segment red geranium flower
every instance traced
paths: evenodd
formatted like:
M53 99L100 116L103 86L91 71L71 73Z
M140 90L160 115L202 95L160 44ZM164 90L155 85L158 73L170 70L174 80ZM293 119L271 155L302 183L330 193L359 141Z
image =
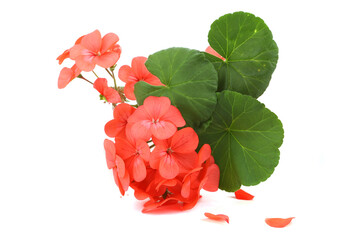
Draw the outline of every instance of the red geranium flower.
M104 68L108 68L114 65L118 60L120 56L121 52L120 45L116 44L119 40L118 36L113 33L107 33L102 39L100 32L96 30L91 33L86 35L81 39L79 44L76 45L70 49L70 58L75 60L77 66L83 71L92 71L95 67L97 65Z
M162 177L169 179L176 177L180 172L185 172L194 169L196 166L197 155L195 151L198 145L199 140L197 135L193 129L189 127L177 131L170 139L164 140L159 140L153 137L153 141L156 146L151 155L150 166L155 169L159 169L159 172Z
M165 97L158 97L150 96L145 99L144 104L137 109L128 119L128 123L132 123L131 128L131 132L137 140L139 138L146 140L149 140L151 136L153 136L158 139L166 139L172 136L176 131L177 127L181 127L185 125L185 121L181 115L180 111L175 107L171 105L169 98Z
M146 166L150 158L150 149L147 143L143 140L139 139L135 139L131 134L128 134L123 137L115 139L115 143L117 152L124 161L127 169L129 169L131 180L133 179L137 182L144 180L146 176Z
M125 129L128 122L127 121L128 119L133 113L136 109L128 104L126 103L121 103L116 106L113 112L114 119L106 123L105 128L105 133L110 137L117 137L122 136L122 133L125 133Z
M103 96L104 96L109 103L117 103L121 102L121 99L119 93L114 89L110 87L108 87L107 80L104 78L100 78L96 79L93 85L94 88Z
M134 85L139 81L144 81L152 85L163 85L158 78L150 73L147 69L145 65L145 63L147 59L146 57L136 57L132 59L131 67L127 65L124 65L119 69L118 76L120 80L126 83L124 88L124 92L126 97L131 100L136 100L134 93Z

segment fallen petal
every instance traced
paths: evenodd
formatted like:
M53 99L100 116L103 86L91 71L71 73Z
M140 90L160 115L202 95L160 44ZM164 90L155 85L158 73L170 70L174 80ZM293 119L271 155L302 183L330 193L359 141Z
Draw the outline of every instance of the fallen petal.
M254 196L248 193L241 189L239 189L239 190L235 192L235 195L236 199L245 200L251 200L255 197Z
M214 214L206 212L204 214L207 218L217 221L227 221L225 222L229 223L229 217L227 215L221 214Z
M292 217L288 218L266 218L265 221L269 226L277 228L282 228L288 225L295 217Z

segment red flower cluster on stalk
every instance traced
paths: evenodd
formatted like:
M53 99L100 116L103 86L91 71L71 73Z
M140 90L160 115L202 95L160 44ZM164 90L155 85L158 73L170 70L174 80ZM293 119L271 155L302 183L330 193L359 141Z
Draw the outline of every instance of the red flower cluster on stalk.
M115 138L115 143L110 140L106 139L104 143L108 167L113 170L115 181L123 195L129 186L134 189L135 197L140 200L149 199L144 205L144 212L155 209L165 204L176 204L183 210L192 208L200 198L200 190L214 191L218 190L219 175L219 168L214 162L209 144L204 144L197 154L196 150L199 142L198 137L194 130L188 127L177 129L184 126L185 122L177 108L171 105L170 100L166 97L157 97L151 96L146 98L143 105L136 109L126 103L121 103L114 108L114 119L109 121L105 126L105 132L110 137Z
M69 58L75 62L71 68L64 67L61 71L58 80L58 88L65 88L69 82L78 77L92 84L95 89L100 93L102 99L113 104L113 119L106 123L105 128L106 135L114 140L104 139L107 168L112 169L115 182L123 196L129 187L133 188L135 197L140 200L150 199L144 204L143 213L155 209L165 204L173 204L183 210L189 209L195 206L200 197L200 190L216 191L218 187L220 172L211 155L211 147L207 144L203 145L197 153L199 139L195 131L190 127L185 127L186 123L178 109L172 105L169 98L150 96L145 99L143 105L136 108L127 103L127 99L135 101L134 86L138 81L144 81L152 85L163 85L159 79L148 71L145 65L147 58L143 57L134 57L130 66L126 65L121 66L117 76L125 83L125 87L117 87L114 70L121 53L121 48L117 43L119 39L116 34L108 33L102 39L99 30L95 31L79 38L72 47L64 51L57 59L61 65L64 60ZM110 87L106 78L99 77L93 70L97 66L104 68L114 81L114 87ZM80 74L92 71L97 78L93 83Z

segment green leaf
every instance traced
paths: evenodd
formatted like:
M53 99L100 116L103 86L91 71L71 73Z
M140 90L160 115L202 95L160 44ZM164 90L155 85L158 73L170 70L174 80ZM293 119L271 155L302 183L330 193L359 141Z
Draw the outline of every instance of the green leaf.
M282 124L276 115L265 107L262 103L250 96L231 91L224 91L218 94L218 102L212 116L212 120L205 132L200 132L199 135L201 145L206 143L210 144L214 158L220 169L220 180L219 187L224 190L229 191L235 191L239 189L242 184L248 186L258 184L270 177L278 163L280 154L279 149L282 143L284 135Z
M241 12L236 12L232 14L227 14L214 21L208 35L208 40L211 47L222 56L225 58L225 62L218 58L207 55L208 59L213 63L218 72L219 78L219 82L218 91L227 90L233 90L257 98L265 91L269 83L272 74L275 70L278 58L278 48L268 27L263 20L249 13Z
M184 48L170 48L150 55L145 64L149 71L160 79L165 86L153 86L142 81L135 84L135 95L139 105L143 104L144 99L149 96L164 96L169 97L173 105L179 109L188 126L195 127L199 126L204 121L209 119L216 105L217 73L210 61L205 58L204 54L196 50L192 50Z

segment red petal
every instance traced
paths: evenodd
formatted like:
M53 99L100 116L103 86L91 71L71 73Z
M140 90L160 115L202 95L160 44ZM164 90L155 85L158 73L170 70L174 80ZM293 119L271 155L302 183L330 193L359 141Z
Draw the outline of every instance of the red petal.
M55 59L59 61L59 64L63 64L62 63L65 59L70 57L70 50L69 49L65 50L60 56L57 57L59 58Z
M216 214L216 215L211 213L205 212L204 215L210 219L218 221L227 221L225 222L229 223L229 217L227 215L221 214Z
M161 122L151 124L151 132L153 136L161 140L170 138L171 137L174 135L177 129L175 125L173 123L165 121L159 121Z
M255 197L254 196L246 192L241 189L240 189L236 191L235 194L236 199L245 200L251 200Z
M140 139L136 140L136 146L137 150L139 153L140 157L144 160L148 162L150 159L150 150L149 145L143 140Z
M136 57L132 59L131 67L134 73L136 78L139 80L144 80L145 78L149 73L145 65L145 63L147 59L146 57Z
M87 72L92 71L95 67L96 64L93 61L93 56L89 55L80 55L76 57L75 62L78 67L83 71Z
M129 76L133 74L132 71L131 67L127 65L122 65L124 66L121 66L118 72L118 76L120 80L126 83L127 83L131 80L129 80Z
M144 121L137 122L133 124L132 123L130 129L132 130L130 131L134 138L135 139L141 139L145 141L147 141L150 139L151 135L151 128L150 130L151 125L150 121L148 121L144 120Z
M61 71L58 80L58 88L61 89L65 88L68 84L73 78L74 73L70 68L64 67Z
M288 218L266 218L265 221L269 226L277 228L282 228L288 225L295 217L292 217Z
M96 30L91 33L84 36L81 41L81 45L87 49L95 53L97 53L100 51L101 43L101 35L99 31L97 30Z
M108 86L107 81L105 78L98 78L98 80L97 78L93 84L93 87L102 95L104 95L105 90Z
M119 37L116 34L112 33L108 33L102 38L101 49L102 50L100 50L102 54L106 52L106 51L110 49L119 41Z
M104 142L104 147L106 156L106 160L108 168L111 169L115 167L116 150L115 145L111 140L105 139Z
M106 99L109 103L117 103L121 102L121 99L119 93L114 89L110 87L106 87L108 88L105 88L104 93L105 94L103 94Z
M214 192L218 190L219 180L220 176L220 172L219 167L215 164L211 164L213 165L210 165L207 171L207 179L203 187L203 189L207 191Z
M215 56L223 60L225 60L225 58L223 57L218 53L210 46L206 48L205 52L206 52Z
M108 68L114 65L119 60L120 56L121 55L117 52L107 52L103 54L94 58L94 62L101 67L106 68Z
M177 176L179 172L179 167L175 160L170 156L168 156L160 160L159 168L159 172L162 177L167 179L171 179Z
M125 164L122 158L117 155L116 154L116 159L115 161L117 169L118 176L121 178L123 178L125 176L126 170Z
M158 118L160 118L169 111L169 110L171 103L170 99L166 97L162 97L148 96L144 101L144 105L143 103L144 108L154 120L161 120Z
M125 122L127 121L127 120L132 114L132 113L137 109L126 103L122 103L122 104L117 105L114 110L113 114L115 119L119 119Z
M134 88L135 82L128 82L130 83L126 83L124 88L124 92L127 99L128 98L130 100L136 100L136 98L134 92Z
M145 179L146 175L146 167L143 160L141 158L137 157L134 160L132 168L133 168L132 171L133 177L136 182L140 182Z
M105 127L105 131L106 135L112 138L119 136L121 132L125 130L126 125L126 121L125 123L122 121L118 119L113 119L106 123Z
M199 164L202 164L203 163L210 158L211 154L211 148L209 144L204 144L201 148L198 153L199 159Z
M182 127L185 126L186 123L181 114L179 110L175 107L171 105L168 110L161 118L161 120L169 121L173 123L174 125L178 127Z
M176 132L171 141L171 148L174 152L183 153L188 153L193 151L197 148L199 141L199 139L195 131L190 127L186 127Z

